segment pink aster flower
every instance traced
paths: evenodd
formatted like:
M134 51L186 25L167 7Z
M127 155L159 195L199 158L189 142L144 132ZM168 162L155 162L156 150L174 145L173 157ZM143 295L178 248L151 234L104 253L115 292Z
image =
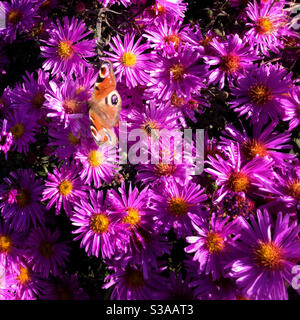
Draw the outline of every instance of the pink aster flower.
M289 214L283 215L281 211L277 215L276 222L273 222L269 214L266 210L262 212L258 210L256 219L253 215L248 223L244 218L239 218L241 223L241 235L238 242L235 243L235 249L233 253L238 256L226 267L230 269L230 276L236 279L237 285L242 289L245 294L253 299L264 300L287 300L288 296L286 283L290 285L293 277L292 269L300 258L300 248L299 235L300 227L296 221L291 221Z
M61 72L66 73L69 75L77 69L79 65L88 65L88 63L85 59L96 55L95 49L96 45L96 40L90 40L84 39L92 32L86 30L86 25L81 21L73 17L70 22L68 16L63 18L63 26L57 18L56 25L53 24L48 30L49 34L49 39L46 41L42 41L48 46L41 46L42 56L46 58L46 60L43 64L43 69L46 71L51 71L52 75L57 75Z
M93 183L96 188L99 188L102 184L102 180L109 184L112 180L115 174L118 170L116 150L114 147L106 146L98 147L94 141L85 141L79 149L75 154L75 159L79 160L83 167L80 174L81 179L85 181L89 186Z
M217 154L213 157L209 155L207 163L211 167L204 170L212 175L216 180L217 185L220 186L215 195L215 202L220 202L228 192L233 192L242 195L253 196L254 193L258 191L257 186L258 182L263 181L272 176L272 171L271 169L272 163L269 159L257 157L252 160L245 163L242 162L240 148L239 144L232 143L229 147L224 147L226 153L228 157L226 160Z
M73 163L69 165L65 162L59 169L55 167L53 174L51 173L48 174L48 179L45 183L45 188L43 191L43 197L42 201L50 200L45 208L50 209L55 203L55 213L59 215L62 205L68 217L72 215L73 205L81 199L79 198L85 197L87 188L84 184L81 179L78 175L81 169Z
M220 279L221 276L225 276L224 270L224 266L229 262L232 257L231 252L231 244L235 239L231 237L236 234L237 225L236 222L228 222L229 217L224 219L218 218L213 214L209 223L200 220L198 216L190 214L189 215L192 220L192 225L197 232L197 236L189 236L186 238L189 245L185 248L185 252L194 254L193 260L199 262L198 272L207 275L211 275L213 280Z
M65 267L68 257L70 249L65 242L59 242L58 239L60 236L60 232L56 229L53 233L48 229L43 227L32 230L27 239L26 240L26 260L30 267L31 266L32 270L40 274L44 278L48 278L50 274L50 271L53 276L56 276L61 273L61 268Z
M289 124L289 129L290 131L294 129L298 126L300 125L300 90L299 86L296 85L292 87L288 93L288 95L283 97L282 104L282 108L284 113L283 120L286 121L290 121Z
M225 83L225 78L231 83L235 79L242 75L247 68L252 65L253 61L257 59L256 54L251 53L251 49L245 40L240 38L237 34L233 35L229 35L225 41L218 41L217 39L213 39L210 43L211 49L212 49L209 55L204 56L206 63L213 67L209 72L208 79L208 83L219 84L219 88L222 89Z
M291 34L291 31L288 30L288 18L287 14L283 9L283 4L281 3L270 1L265 5L261 6L255 1L249 3L246 10L248 17L252 22L246 24L249 28L245 35L250 43L257 51L267 55L269 50L278 53L279 49L283 47L284 36Z
M154 217L155 222L163 233L167 232L172 228L173 228L178 238L182 238L193 232L192 223L189 212L202 217L206 215L202 207L201 207L207 198L207 197L204 193L204 189L188 180L185 181L177 182L173 180L167 181L164 187L153 191Z
M43 217L44 209L41 203L42 187L41 181L37 179L35 173L30 169L27 170L19 169L15 172L11 172L9 177L4 178L4 184L1 185L0 192L0 208L2 208L2 216L5 222L9 224L11 229L13 229L17 232L28 231L32 225L36 227L38 223L43 222L44 216Z
M10 149L12 145L13 141L13 136L11 132L7 132L7 121L5 118L2 122L0 134L0 151L3 151L4 155L5 153L5 158L7 161L7 153Z
M12 114L8 117L7 130L12 133L13 139L12 150L17 150L17 152L22 152L27 153L29 150L29 144L36 142L35 136L38 126L37 119L35 115L31 113L29 114L24 114L23 110L14 110Z
M111 6L115 4L116 4L120 5L121 4L125 6L126 7L131 4L132 1L130 0L98 0L100 4L102 4L104 7Z
M282 104L283 94L287 94L291 86L292 86L291 75L286 69L278 65L264 65L258 66L253 66L242 76L238 79L235 86L231 88L232 93L235 97L233 101L230 102L232 108L233 108L241 115L246 114L246 119L251 118L251 122L254 123L259 121L263 124L267 123L268 119L276 120L282 115Z
M154 66L150 60L150 55L143 52L151 46L148 44L140 44L143 38L141 36L134 44L135 38L135 34L131 34L127 33L124 39L124 44L119 35L112 38L113 44L111 42L110 46L114 53L109 52L105 52L110 58L110 60L113 64L116 70L115 70L117 81L121 82L125 78L126 85L130 88L134 87L138 85L148 84L150 80L149 74L145 71L149 71Z
M99 257L99 253L101 252L102 258L110 258L114 255L116 251L123 250L124 245L127 243L127 239L125 226L118 222L115 215L104 205L103 192L91 190L89 196L89 201L83 199L74 206L74 213L71 219L73 225L78 228L72 232L77 235L73 240L77 240L81 239L80 248L84 247L86 252L89 256L92 255Z
M150 71L151 79L151 85L150 90L157 99L169 100L174 92L186 98L190 98L190 95L203 87L203 83L207 72L207 66L203 65L197 65L199 54L187 46L182 47L180 46L177 52L173 51L173 55L170 57L156 55L155 60L156 68Z

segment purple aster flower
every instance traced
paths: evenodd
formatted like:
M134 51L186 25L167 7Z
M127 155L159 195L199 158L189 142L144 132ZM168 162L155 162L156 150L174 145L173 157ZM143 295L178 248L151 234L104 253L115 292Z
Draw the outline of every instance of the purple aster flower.
M193 260L200 262L198 272L207 275L211 275L213 280L218 280L221 276L225 276L224 267L232 258L231 251L232 242L235 241L235 237L231 237L237 235L237 227L236 220L228 223L229 217L225 218L226 219L219 218L213 213L209 223L202 220L197 216L192 214L189 214L193 227L197 232L197 236L188 236L186 239L189 244L185 249L185 252L194 254Z
M67 262L70 249L65 242L58 242L58 238L60 237L60 232L56 229L53 233L48 229L43 227L32 230L27 239L26 240L26 260L28 264L29 264L33 271L37 272L44 278L48 278L50 274L50 271L53 276L56 276L61 273L61 268L65 267Z
M103 287L104 289L113 288L110 298L112 300L156 300L160 295L161 288L163 288L166 284L166 280L159 274L162 272L162 268L158 269L152 269L150 274L148 278L145 278L140 266L128 266L125 268L115 268L114 273L110 274L105 278L105 282L107 282Z
M213 39L210 43L212 49L209 56L204 56L206 63L213 67L209 72L208 79L208 83L216 84L219 83L219 88L222 89L225 83L226 78L231 85L234 79L236 79L244 73L245 69L249 68L252 64L257 58L251 51L249 46L245 40L240 38L237 34L227 36L226 41L218 41L217 39Z
M6 27L4 30L4 38L10 42L13 42L18 34L28 31L33 25L33 20L36 16L37 12L37 8L35 4L32 4L32 1L28 0L12 0L9 2L2 2L2 6L4 7L4 11L6 16Z
M268 56L268 50L278 53L279 49L283 47L283 42L284 36L288 35L292 32L288 30L288 17L286 13L283 8L284 5L281 3L268 2L266 5L260 6L256 0L252 3L250 1L246 9L248 17L252 22L246 24L249 28L245 35L250 43L257 51L262 53Z
M177 94L186 98L190 98L190 95L203 87L204 78L207 72L207 66L203 65L195 65L198 61L199 57L198 53L187 46L182 47L180 44L176 53L175 48L172 57L167 57L156 55L155 60L156 68L150 71L152 85L149 89L153 91L153 94L157 99L170 100L173 93L176 91Z
M131 183L127 192L124 181L119 189L118 187L119 195L115 190L111 189L108 192L108 205L111 211L118 215L118 221L125 225L128 232L130 241L127 246L126 251L124 248L124 252L133 252L136 246L139 250L141 246L145 248L147 239L144 236L155 231L153 228L153 221L151 205L149 197L149 191L147 187L140 191L136 186L133 190Z
M153 194L154 210L154 218L155 222L164 233L168 232L173 227L178 239L184 237L192 233L192 222L189 213L193 213L200 216L204 216L204 212L201 206L208 197L203 193L204 189L188 180L179 183L173 180L167 181L163 189L155 190Z
M43 191L43 197L42 201L50 200L46 207L48 210L55 204L55 209L56 214L59 214L62 206L68 216L71 216L74 204L78 202L81 198L86 196L85 192L88 188L84 184L80 177L78 176L81 169L80 167L73 163L69 165L66 161L59 169L55 167L53 174L51 173L48 174L48 179L45 183L45 187Z
M29 150L29 144L36 142L35 136L38 126L37 119L35 115L31 113L29 114L24 114L23 110L14 110L10 115L8 119L7 128L12 134L13 137L12 150L17 150L17 152L22 152L27 153Z
M208 156L208 164L212 167L204 170L213 175L216 179L217 186L220 186L215 195L215 202L220 202L228 192L233 192L248 196L252 195L257 191L256 186L258 182L267 180L273 174L271 170L272 162L265 158L257 157L250 161L243 164L241 161L240 145L232 143L230 147L224 147L228 156L226 160L217 154L214 157Z
M300 125L300 90L299 86L294 85L290 90L288 94L288 96L284 96L282 100L282 104L284 113L283 120L286 121L290 121L289 126L289 130L293 130L294 129L298 126Z
M96 55L95 49L96 45L95 39L91 40L84 39L92 32L86 30L86 25L81 21L73 17L70 22L68 16L63 18L63 26L57 18L56 25L53 24L48 30L49 34L49 39L43 42L48 46L41 46L42 55L47 59L43 64L43 69L46 71L51 71L52 75L57 75L61 72L69 74L77 70L79 65L88 65L88 63L85 59Z
M63 274L63 275L58 277L54 279L52 284L51 284L44 290L43 294L38 297L42 300L88 300L89 297L84 291L81 287L76 275Z
M2 208L2 216L5 222L9 224L11 229L17 231L28 231L32 224L35 228L38 222L39 223L43 222L44 216L43 217L44 209L41 203L42 185L41 181L37 179L35 173L30 169L27 170L19 169L15 172L11 172L9 177L4 179L4 184L1 185L0 190L0 208Z
M295 165L282 173L274 171L273 176L268 179L261 181L260 186L260 190L267 192L267 197L271 199L264 207L272 207L278 209L278 205L279 206L283 207L279 209L283 209L285 213L286 208L291 208L294 212L300 209L300 164L293 164Z
M130 0L98 0L100 4L102 4L104 7L111 6L115 4L116 4L120 5L121 4L125 6L126 7L131 4L132 1Z
M7 153L10 149L12 145L13 141L13 136L11 132L7 132L7 121L5 118L2 122L0 134L0 151L3 151L5 155L5 159L7 160Z
M238 131L233 125L229 124L227 125L223 134L228 136L229 138L221 136L222 144L226 145L230 145L233 140L240 143L242 155L246 161L251 160L258 156L262 158L266 157L272 159L274 162L275 166L283 168L287 166L290 161L295 160L295 155L282 152L281 151L292 148L292 144L288 144L291 140L291 135L288 133L279 133L273 130L279 124L275 121L264 128L260 123L254 123L252 130L252 134L249 136L242 125L242 132Z
M79 235L74 238L75 241L81 239L80 247L85 249L88 255L94 255L99 258L99 252L101 252L102 258L110 258L114 255L116 251L122 250L127 241L126 227L118 222L116 216L104 205L103 192L92 190L89 195L89 202L83 199L74 206L74 213L71 219L73 225L78 228L71 233Z
M3 115L3 116L7 117L10 115L12 108L12 100L11 95L12 97L12 92L13 90L8 87L6 87L3 92L1 96L0 97L0 111Z
M258 210L256 219L253 215L250 219L251 223L247 222L244 218L239 218L242 227L240 240L234 244L238 258L234 259L227 267L230 267L230 276L237 279L236 282L238 286L242 288L246 295L254 299L263 300L273 299L278 300L286 300L288 297L286 283L290 284L293 277L292 268L300 258L300 248L299 235L300 227L296 221L291 222L288 214L283 215L281 211L277 215L276 223L272 223L269 213L266 210L262 212Z
M140 44L143 39L141 36L134 44L135 38L135 34L131 34L127 33L124 39L124 44L119 35L112 38L113 44L111 42L110 46L114 53L108 52L104 52L109 56L111 61L116 69L115 72L118 82L122 81L124 76L126 85L130 88L135 87L138 85L148 84L150 81L150 76L146 71L152 70L153 65L150 59L150 55L143 52L149 48L151 48L149 44Z
M112 180L115 174L118 170L116 150L114 147L106 146L98 147L94 141L85 141L80 148L75 154L75 159L78 159L81 163L83 167L80 174L81 179L85 181L88 185L92 185L92 181L96 188L99 188L102 184L102 180L109 184Z
M40 275L32 271L29 267L24 264L19 264L19 270L6 276L6 285L9 291L14 293L14 300L36 300L38 296L42 293L46 286L45 280L41 279Z
M281 107L283 94L288 93L289 89L292 85L291 76L286 70L278 65L262 65L260 66L254 66L246 72L243 76L238 79L236 85L231 88L232 93L236 98L230 102L232 108L233 108L241 115L247 114L246 115L247 120L250 116L252 123L260 121L264 125L270 117L273 120L277 120L279 115L282 113Z
M88 109L87 101L88 101L90 97L88 88L82 88L78 82L69 79L65 79L62 83L58 83L52 80L49 84L51 89L45 94L46 102L46 106L48 110L47 117L54 118L64 124L64 127L70 126L73 132L75 133L78 122L84 115L88 113L87 109Z
M21 260L23 255L23 251L22 247L23 243L23 235L14 231L10 229L8 224L0 222L0 275L3 267L6 273L10 273L16 271ZM1 274L0 277L1 279Z

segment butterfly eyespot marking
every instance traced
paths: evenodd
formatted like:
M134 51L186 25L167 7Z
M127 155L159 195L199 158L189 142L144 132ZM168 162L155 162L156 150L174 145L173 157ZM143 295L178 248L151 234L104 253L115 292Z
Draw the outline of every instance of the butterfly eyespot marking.
M112 105L117 105L119 100L117 95L115 94L111 97L111 101Z

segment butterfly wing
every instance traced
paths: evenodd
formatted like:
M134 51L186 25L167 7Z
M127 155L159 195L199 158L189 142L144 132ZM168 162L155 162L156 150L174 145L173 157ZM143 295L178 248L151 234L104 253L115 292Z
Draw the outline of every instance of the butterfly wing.
M121 98L116 88L116 81L111 62L107 61L104 61L101 66L97 80L95 84L89 112L90 124L92 135L97 145L108 144L113 145L117 143L117 138L112 128L115 126L118 120L121 108Z

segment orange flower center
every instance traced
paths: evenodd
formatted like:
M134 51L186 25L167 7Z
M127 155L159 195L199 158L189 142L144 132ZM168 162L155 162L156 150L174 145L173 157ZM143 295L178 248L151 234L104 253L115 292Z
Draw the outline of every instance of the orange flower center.
M12 248L12 242L10 237L8 236L3 235L1 236L0 237L0 253L8 254L8 253Z
M80 142L80 138L75 137L72 133L73 132L69 132L68 137L68 143L69 141L70 145L75 146L79 144Z
M222 236L221 236L217 233L211 231L207 236L206 243L207 249L208 247L209 252L214 253L218 253L222 250L224 249L224 240Z
M231 190L235 192L239 192L246 191L250 184L250 180L248 176L245 173L241 172L234 172L229 176L228 183Z
M183 107L185 104L185 99L181 97L178 96L176 92L177 91L174 91L171 97L171 104L176 107L179 108Z
M60 41L60 42L58 45L57 52L61 59L66 60L68 60L73 57L74 51L71 41L67 40L62 40L64 41Z
M173 35L169 35L165 37L164 37L163 41L167 44L173 43L174 45L175 50L177 50L178 46L181 41L180 37L178 35L174 34Z
M200 40L199 43L200 45L204 47L208 47L210 44L213 38L212 36L205 36L204 39Z
M142 288L145 282L144 279L142 271L133 269L134 268L128 267L126 270L125 279L127 284L129 288L134 289Z
M22 20L23 14L22 12L16 9L14 10L13 10L8 14L7 21L12 24L15 25L16 25Z
M40 92L36 94L31 101L33 107L37 109L40 109L43 105L46 100L44 96L44 93Z
M28 206L31 202L31 195L29 191L25 189L20 189L16 197L17 203L19 207L19 208L23 209Z
M152 120L149 120L147 121L143 124L141 128L145 131L148 136L151 136L151 130L155 129L159 129L159 125L157 124L158 123Z
M166 8L164 7L159 3L156 3L158 4L152 6L150 10L150 12L151 12L153 16L161 16L165 14L166 12Z
M91 218L90 223L90 227L94 233L98 234L102 234L108 231L109 226L110 222L108 217L105 215L101 213L97 214L96 214Z
M171 76L173 80L178 81L182 80L183 79L185 74L186 74L186 70L184 66L181 64L174 64L174 65L170 67L169 71Z
M288 183L287 188L288 186L288 194L292 197L296 199L300 200L300 178L296 179L292 180L294 181Z
M268 151L266 147L263 143L258 141L254 139L251 139L245 143L244 146L244 151L246 155L250 158L255 158L257 154L260 157L264 157L268 155Z
M82 113L83 111L83 102L81 102L75 99L66 98L63 102L63 108L64 108L66 113L71 114Z
M14 125L11 129L12 134L15 139L18 139L22 137L24 133L25 129L23 124L21 123L17 123L19 124Z
M169 177L169 176L173 175L176 170L176 166L172 164L168 164L161 163L157 164L156 164L154 168L154 173L155 175L160 177L163 176Z
M271 91L267 86L260 83L257 83L249 88L249 92L248 93L250 98L253 103L255 103L259 105L264 105L268 102L269 102L272 97L271 92Z
M259 18L256 23L258 32L261 34L270 34L274 30L274 26L271 20L267 17L261 17L263 18Z
M187 214L189 206L189 205L186 201L186 200L181 197L172 197L168 204L169 206L168 208L171 213L176 217L181 217Z
M40 245L39 248L39 250L41 254L43 257L49 259L52 255L53 257L54 249L53 251L53 246L51 242L46 240L42 240Z
M221 66L221 67L225 72L229 73L236 72L240 67L240 57L234 54L231 53L227 55L222 57Z
M27 283L31 280L30 274L28 268L24 267L21 267L20 269L20 273L17 278L17 281L18 279L21 285L25 285Z
M277 269L281 266L282 252L280 248L272 242L260 242L259 246L254 251L254 257L257 263L261 266L269 270L273 270Z
M66 197L67 196L71 193L73 189L73 185L72 181L68 180L64 180L60 183L59 188L59 192L61 195Z

